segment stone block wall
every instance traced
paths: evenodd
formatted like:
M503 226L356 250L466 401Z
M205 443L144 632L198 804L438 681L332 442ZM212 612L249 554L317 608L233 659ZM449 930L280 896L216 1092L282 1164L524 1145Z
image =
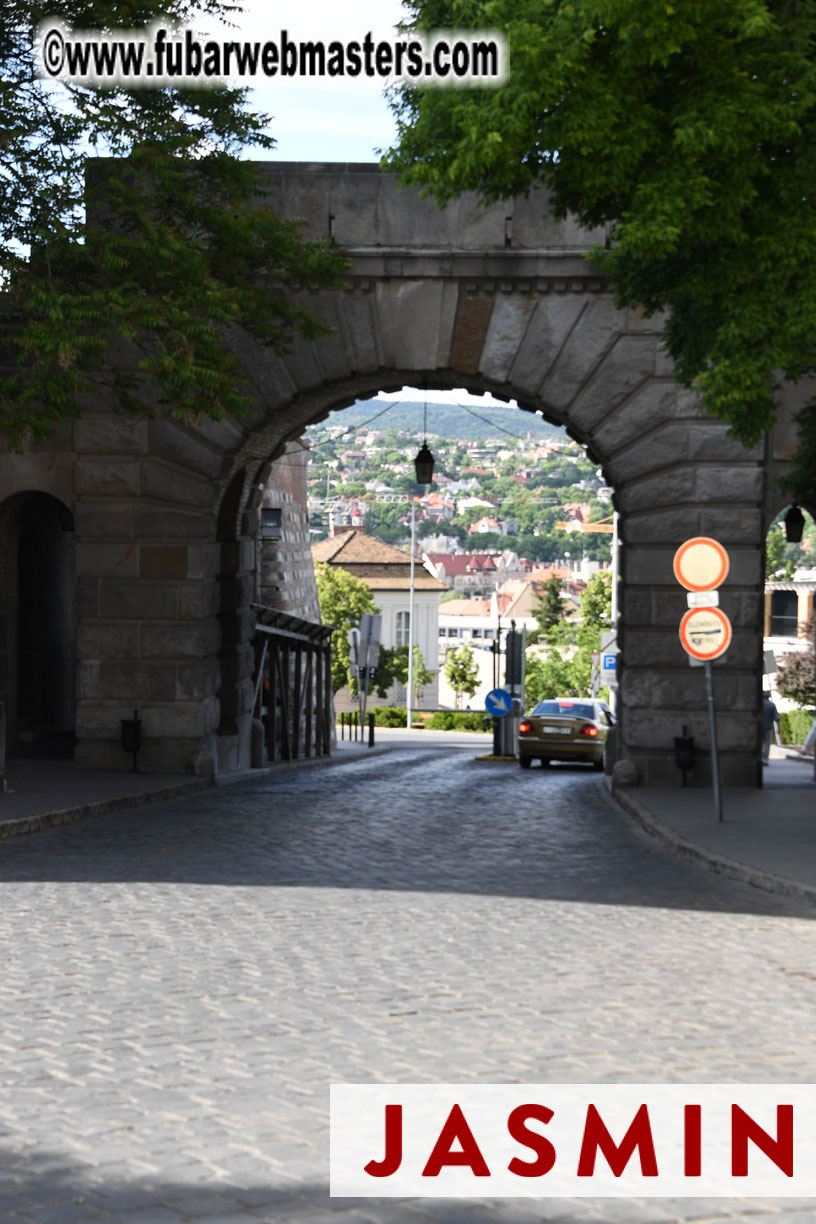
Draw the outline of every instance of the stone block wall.
M141 764L146 770L232 769L248 765L253 692L252 603L259 598L307 619L318 619L307 562L308 524L298 505L305 478L305 452L295 443L307 425L359 398L407 385L489 391L568 428L604 470L622 518L621 742L647 782L675 781L671 741L687 723L702 750L694 781L704 784L708 732L701 672L689 666L676 632L686 601L670 570L674 550L692 534L714 535L730 550L731 571L720 598L734 625L734 643L715 673L725 782L756 783L762 628L761 603L764 532L775 505L767 477L783 471L788 435L748 452L728 438L723 425L700 414L698 401L675 386L661 339L661 320L617 309L584 251L599 237L549 219L542 193L480 211L464 199L439 212L372 166L300 166L276 162L265 169L281 213L304 222L310 235L325 237L331 216L334 240L350 254L345 287L319 293L301 285L292 294L323 317L333 332L279 355L236 329L229 338L257 407L238 421L177 422L158 409L144 419L88 404L79 419L22 456L0 456L0 486L4 495L48 491L73 512L76 530L77 672L76 705L77 759L86 765L125 769L131 763L120 747L120 721L138 708L145 732ZM10 501L0 509L0 674L15 647ZM256 577L257 516L264 496L283 510L280 544L265 551Z

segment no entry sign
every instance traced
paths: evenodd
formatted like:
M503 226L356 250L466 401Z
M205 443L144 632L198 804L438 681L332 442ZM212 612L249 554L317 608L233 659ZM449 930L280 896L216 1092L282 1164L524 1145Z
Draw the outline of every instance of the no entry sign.
M728 616L718 607L692 608L685 613L680 623L679 632L681 643L689 655L701 661L711 661L724 653L730 644L732 635L732 628Z
M720 586L728 575L730 564L727 551L719 542L709 537L694 537L684 542L678 549L674 557L673 566L675 577L688 591L696 592L712 590Z

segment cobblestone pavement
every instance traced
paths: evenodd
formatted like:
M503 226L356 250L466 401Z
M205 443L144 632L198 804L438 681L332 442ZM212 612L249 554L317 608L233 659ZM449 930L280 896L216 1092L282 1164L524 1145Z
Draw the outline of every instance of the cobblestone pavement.
M0 998L0 1220L38 1224L177 1224L197 1220L223 1224L527 1224L563 1221L773 1220L774 1224L816 1221L812 1200L331 1200L327 1191L328 1084L353 1081L815 1081L816 927L814 912L677 862L634 831L606 798L595 776L579 767L532 771L474 761L472 753L420 749L283 775L15 839L0 848L2 903Z

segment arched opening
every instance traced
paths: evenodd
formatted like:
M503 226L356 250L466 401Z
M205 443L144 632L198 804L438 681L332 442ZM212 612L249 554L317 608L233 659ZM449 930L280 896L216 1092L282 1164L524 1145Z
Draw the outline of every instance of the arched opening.
M63 503L48 494L34 492L15 495L0 508L0 565L2 569L2 606L0 610L0 655L2 659L2 698L6 704L9 744L14 752L65 752L73 750L76 694L75 683L76 625L74 517Z
M546 697L579 695L614 701L615 674L610 667L602 677L599 657L602 646L610 659L616 652L612 604L614 512L611 492L597 463L564 429L489 395L475 397L462 389L439 392L415 388L356 402L305 431L310 445L310 523L315 561L346 572L366 587L381 616L381 643L386 655L412 652L423 685L412 684L413 720L426 724L434 713L466 709L478 720L489 690L505 685L507 636L513 626L528 644L528 705ZM366 707L395 705L407 710L406 675L395 681L380 663L377 694L370 684ZM425 438L436 459L433 484L416 484L413 459ZM354 674L335 692L339 711L352 711L361 704ZM541 603L546 589L556 583L560 603L554 624L541 627ZM408 585L412 532L415 539L416 575L412 617ZM334 647L345 653L341 634Z
M768 692L780 715L779 738L782 753L811 745L816 701L816 630L814 612L816 601L816 521L807 511L802 511L801 532L786 528L787 507L776 516L768 531L765 543L765 575L763 669L763 688Z

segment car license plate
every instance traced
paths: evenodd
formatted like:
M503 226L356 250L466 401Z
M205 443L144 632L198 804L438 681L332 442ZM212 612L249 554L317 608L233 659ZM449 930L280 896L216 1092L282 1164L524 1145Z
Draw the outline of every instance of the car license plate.
M564 729L563 727L550 725L543 725L541 729L543 733L548 734L557 734L561 733Z

